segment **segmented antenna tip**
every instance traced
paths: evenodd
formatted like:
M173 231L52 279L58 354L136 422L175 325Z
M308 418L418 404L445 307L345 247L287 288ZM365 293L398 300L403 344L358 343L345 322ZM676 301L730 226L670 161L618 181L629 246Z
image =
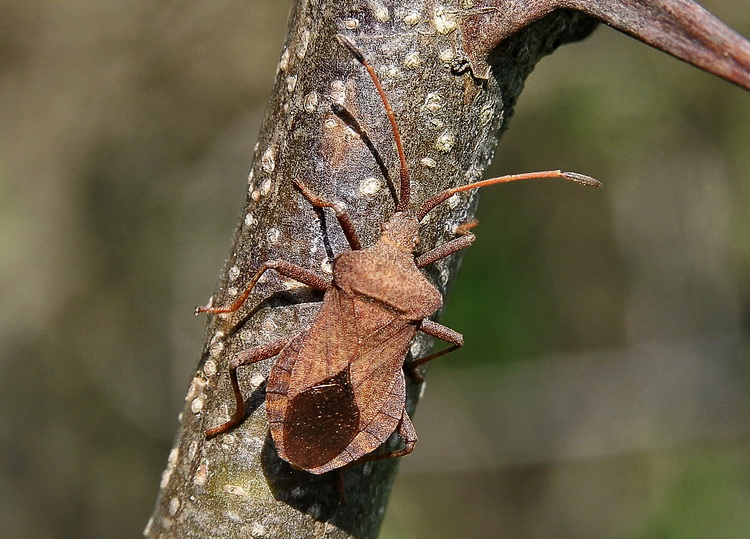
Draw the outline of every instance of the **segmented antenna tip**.
M563 172L562 174L567 180L591 187L601 187L603 183L593 178L579 173L571 172Z
M350 52L358 61L364 65L365 61L364 57L361 52L354 43L347 37L341 34L336 34L335 38L336 38L338 42Z

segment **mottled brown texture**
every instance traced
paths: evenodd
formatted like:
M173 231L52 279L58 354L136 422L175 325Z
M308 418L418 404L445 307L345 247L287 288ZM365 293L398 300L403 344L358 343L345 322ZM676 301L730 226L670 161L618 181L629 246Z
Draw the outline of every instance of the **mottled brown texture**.
M351 382L350 369L348 366L338 374L306 388L290 401L286 415L281 426L287 460L306 470L311 470L325 465L346 450L360 431L360 416Z
M396 160L382 107L365 72L334 40L335 33L351 35L380 74L402 129L417 202L447 187L478 179L491 158L500 133L506 126L525 79L538 60L563 43L587 36L596 23L588 17L566 10L545 16L537 23L509 37L481 19L495 9L483 10L477 2L468 10L463 2L399 2L397 8L343 1L303 0L293 7L286 44L248 182L247 198L230 254L215 293L215 304L225 304L264 261L282 258L320 273L330 255L345 250L346 240L329 219L318 219L292 185L292 178L300 178L319 195L346 203L365 245L372 245L383 219L394 207L371 153L354 132L350 133L330 105L344 104L368 132L394 174ZM380 526L397 461L360 465L344 472L348 505L340 506L334 478L295 471L277 457L267 435L268 425L257 375L267 376L271 362L258 362L241 377L249 410L255 410L241 428L207 444L203 430L227 419L232 398L226 366L243 349L294 334L308 326L319 307L319 297L304 289L284 289L273 275L259 284L253 303L236 315L211 318L201 363L191 385L147 535L170 537L375 537ZM470 221L474 206L469 196L458 205L437 209L422 233L424 251L442 242L457 225ZM456 261L439 261L427 274L443 293L447 289ZM409 386L407 410L413 411L415 387ZM381 189L366 190L370 177L380 181ZM423 354L427 342L420 338L413 348ZM518 3L528 10L535 2ZM474 35L465 25L472 20Z

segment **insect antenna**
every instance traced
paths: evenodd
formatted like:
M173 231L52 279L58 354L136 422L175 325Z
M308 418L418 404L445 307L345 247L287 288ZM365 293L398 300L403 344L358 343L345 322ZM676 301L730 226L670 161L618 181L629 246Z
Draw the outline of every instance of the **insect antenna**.
M335 35L337 41L351 53L353 57L365 67L369 74L384 105L392 130L400 162L400 194L394 211L399 212L404 211L410 202L410 184L408 168L402 142L399 131L393 111L373 67L364 57L362 53L350 39L340 34Z
M352 129L357 133L370 151L380 169L381 173L385 179L388 188L394 201L398 202L398 196L396 192L396 188L386 165L382 157L367 133L350 111L343 106L334 102L331 106L333 112Z
M559 170L553 171L546 171L516 174L493 178L479 181L445 190L426 200L422 205L416 215L416 219L420 221L433 209L453 195L457 193L496 184L516 181L536 179L562 179L573 182L592 187L600 187L602 183L597 180L588 176L582 174L571 172L563 172Z

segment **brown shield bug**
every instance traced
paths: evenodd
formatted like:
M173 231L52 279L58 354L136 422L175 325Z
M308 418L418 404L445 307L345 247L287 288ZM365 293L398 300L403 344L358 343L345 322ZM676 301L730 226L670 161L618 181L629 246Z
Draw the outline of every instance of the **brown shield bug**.
M421 255L416 256L420 224L427 214L453 194L499 183L539 178L558 178L596 187L601 183L581 174L557 171L534 172L484 180L442 191L415 207L410 207L410 178L395 117L373 68L349 39L337 35L338 41L367 69L382 100L391 125L400 163L400 192L393 215L382 225L382 233L376 244L363 249L352 222L342 205L319 198L298 180L294 182L314 208L332 208L352 250L339 253L333 261L333 278L330 282L304 268L283 260L268 260L250 280L242 295L231 305L222 307L199 307L196 312L227 313L239 310L262 275L269 269L325 292L321 308L311 326L297 335L244 350L230 363L230 377L236 400L236 410L231 420L205 432L208 439L227 431L244 421L244 401L237 378L237 368L277 356L267 381L266 404L271 434L280 457L298 468L318 475L353 463L398 457L411 453L418 438L405 408L405 359L410 345L418 330L447 342L450 346L406 364L412 374L417 366L463 346L463 335L429 319L442 305L442 296L419 269L469 246L476 237L469 231L477 222L466 223L456 231L457 237ZM405 445L388 453L372 453L396 431Z

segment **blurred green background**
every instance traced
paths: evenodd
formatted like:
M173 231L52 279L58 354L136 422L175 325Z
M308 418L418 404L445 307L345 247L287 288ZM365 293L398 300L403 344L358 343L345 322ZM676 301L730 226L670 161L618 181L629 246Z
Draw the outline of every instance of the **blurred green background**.
M498 187L482 193L477 243L467 254L443 321L466 335L467 347L431 365L426 393L414 420L421 439L414 454L404 459L383 530L383 537L750 537L750 383L747 340L750 322L750 95L603 26L588 41L559 49L533 72L489 174L556 168L581 171L605 181L605 188L594 192L552 182ZM0 295L0 370L0 534L4 537L132 537L140 534L150 514L189 380L198 360L205 321L191 313L211 293L241 207L252 148L283 44L288 4L268 0L186 3L135 1L123 4L98 0L18 2L0 0ZM750 36L750 0L708 1L703 5Z

